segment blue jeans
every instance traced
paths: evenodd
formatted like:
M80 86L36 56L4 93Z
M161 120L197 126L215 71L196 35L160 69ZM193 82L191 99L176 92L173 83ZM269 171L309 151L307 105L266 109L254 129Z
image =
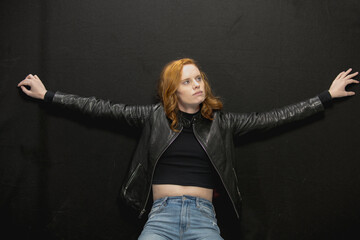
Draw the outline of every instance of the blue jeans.
M212 203L205 199L193 196L183 195L184 196L166 197L154 201L152 208L148 216L148 219L141 234L137 240L206 240L218 240L223 239L220 235L220 231L218 226L215 212Z

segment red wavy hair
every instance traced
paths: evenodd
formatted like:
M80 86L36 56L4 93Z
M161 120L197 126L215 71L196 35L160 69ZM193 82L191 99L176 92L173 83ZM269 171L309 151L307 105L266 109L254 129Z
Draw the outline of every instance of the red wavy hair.
M166 64L161 73L159 82L158 87L158 94L164 107L166 115L172 122L170 126L172 130L177 131L178 121L177 114L179 110L178 105L178 99L176 93L180 83L181 79L182 70L184 65L191 64L195 65L200 71L202 78L204 82L205 94L205 99L201 105L201 115L209 120L213 120L213 111L222 109L223 105L220 99L214 96L212 92L206 76L204 72L202 71L194 60L189 58L182 58L184 59L175 60Z

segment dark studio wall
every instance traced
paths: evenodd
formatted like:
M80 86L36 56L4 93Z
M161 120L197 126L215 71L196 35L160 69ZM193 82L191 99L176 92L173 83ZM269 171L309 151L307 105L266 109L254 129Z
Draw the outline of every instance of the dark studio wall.
M148 104L156 102L156 83L162 67L171 60L186 57L194 58L207 74L215 94L221 96L227 111L238 112L263 111L309 98L327 89L338 73L351 67L356 71L360 71L360 2L355 0L300 1L292 0L245 0L215 1L191 0L67 1L18 1L2 0L0 4L1 33L0 130L0 239L137 239L145 220L137 220L136 215L118 203L117 194L124 178L140 132L103 119L93 119L30 99L15 86L30 73L37 74L49 90L92 96L130 104ZM236 168L240 183L243 201L240 221L236 220L231 206L223 194L214 202L222 234L225 239L271 239L276 240L299 239L359 239L360 191L359 139L360 135L360 95L339 100L324 112L308 119L263 133L252 133L236 139ZM349 88L360 94L358 85Z

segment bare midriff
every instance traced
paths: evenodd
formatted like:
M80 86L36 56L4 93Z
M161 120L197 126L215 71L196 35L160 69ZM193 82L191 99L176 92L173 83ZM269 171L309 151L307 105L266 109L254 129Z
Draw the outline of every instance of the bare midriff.
M208 200L212 202L213 193L213 189L203 188L204 187L190 186L185 186L169 184L154 184L152 185L153 195L153 199L154 201L161 198L169 196L176 196L189 195L191 196L203 198Z

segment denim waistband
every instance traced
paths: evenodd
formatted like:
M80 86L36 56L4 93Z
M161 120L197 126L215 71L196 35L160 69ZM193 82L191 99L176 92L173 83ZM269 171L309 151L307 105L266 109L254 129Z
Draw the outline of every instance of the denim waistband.
M180 196L169 196L158 199L154 201L153 206L160 205L164 204L165 205L172 203L173 204L181 204L186 201L187 202L191 204L192 203L196 205L198 208L200 205L204 205L212 208L213 210L214 208L212 202L206 199L198 197L187 195L184 195Z

